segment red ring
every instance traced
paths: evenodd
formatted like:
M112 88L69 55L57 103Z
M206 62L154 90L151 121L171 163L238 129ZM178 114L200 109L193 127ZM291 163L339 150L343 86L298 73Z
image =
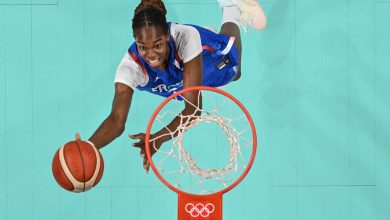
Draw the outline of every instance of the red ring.
M146 132L145 143L146 152L148 160L152 169L157 176L160 180L162 182L169 188L179 194L200 196L209 196L219 194L223 194L229 191L240 183L245 177L248 173L254 161L256 153L257 147L257 141L256 130L252 119L249 113L242 103L240 102L234 97L230 94L222 90L216 88L204 86L196 86L192 87L189 87L179 91L171 95L162 102L156 109L153 113L149 121ZM173 186L167 181L163 178L156 168L154 163L150 154L150 146L149 144L151 127L152 127L154 120L159 112L169 101L182 94L186 92L194 91L198 91L203 90L211 91L227 96L231 100L237 104L246 116L250 124L252 132L253 140L253 148L251 158L246 169L236 181L232 184L226 188L220 191L211 194L201 195L193 194L186 192L180 190Z

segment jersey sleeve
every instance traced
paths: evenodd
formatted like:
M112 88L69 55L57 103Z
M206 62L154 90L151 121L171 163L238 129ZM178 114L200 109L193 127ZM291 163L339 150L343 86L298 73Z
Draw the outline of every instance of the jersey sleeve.
M142 69L132 58L128 53L126 53L117 68L114 82L117 83L122 83L128 86L134 90L137 86L144 86L146 85L148 81L148 77L147 75L143 73Z
M175 33L172 33L173 37L174 35L177 50L179 56L183 61L185 63L191 60L201 53L202 51L201 38L199 32L193 27L188 25L174 24L171 31Z

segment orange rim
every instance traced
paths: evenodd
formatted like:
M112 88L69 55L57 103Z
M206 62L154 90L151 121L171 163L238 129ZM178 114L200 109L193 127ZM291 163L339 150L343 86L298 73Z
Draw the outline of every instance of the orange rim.
M242 103L230 94L222 90L216 88L204 86L194 86L179 91L171 95L162 102L156 109L153 113L151 117L147 126L146 133L145 141L147 158L153 171L160 180L162 182L168 187L172 190L179 194L190 196L206 196L206 197L215 195L219 194L223 194L229 191L240 183L245 177L248 173L251 168L254 161L256 155L257 145L257 139L256 130L252 119L249 113ZM226 188L214 193L205 195L201 195L193 194L186 192L180 190L173 186L167 181L162 176L158 171L154 163L150 154L150 147L149 143L150 137L150 133L154 120L157 116L161 109L170 101L180 95L187 92L194 91L203 91L201 90L215 92L225 96L237 104L244 113L250 124L252 132L253 141L252 154L249 162L247 167L238 179Z

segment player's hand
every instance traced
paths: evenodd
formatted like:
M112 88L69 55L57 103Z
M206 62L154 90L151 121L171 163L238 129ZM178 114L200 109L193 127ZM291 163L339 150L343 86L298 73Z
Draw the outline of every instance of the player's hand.
M150 166L150 164L147 158L146 152L145 137L146 137L145 133L134 134L136 135L129 134L130 139L139 140L138 142L132 144L133 148L134 147L140 148L140 155L143 159L143 166L146 172L148 173ZM149 143L151 156L153 156L156 151L156 149L159 149L162 143L157 140L153 141L150 141ZM153 139L152 135L149 139Z
M79 132L78 131L75 135L76 141L82 141L81 137ZM98 150L100 149L96 148L95 144L88 140L83 142L87 142L91 145Z
M76 140L81 140L81 137L79 133L77 132L75 135Z

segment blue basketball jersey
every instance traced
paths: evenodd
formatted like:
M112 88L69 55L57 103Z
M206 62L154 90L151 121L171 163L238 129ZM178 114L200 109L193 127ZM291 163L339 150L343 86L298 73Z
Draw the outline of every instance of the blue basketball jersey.
M222 86L230 82L235 75L237 71L236 67L238 62L238 50L233 44L234 38L221 34L217 34L207 29L194 25L190 25L197 29L200 34L203 51L202 50L203 72L203 80L202 85L204 86L217 87ZM151 92L151 93L162 96L167 97L177 91L183 89L183 63L178 55L173 38L171 35L169 42L170 51L167 69L163 71L151 67L139 54L135 43L132 44L128 51L130 55L141 67L144 73L148 75L149 79L148 83L144 86L136 86L138 90ZM168 23L169 30L172 23Z

